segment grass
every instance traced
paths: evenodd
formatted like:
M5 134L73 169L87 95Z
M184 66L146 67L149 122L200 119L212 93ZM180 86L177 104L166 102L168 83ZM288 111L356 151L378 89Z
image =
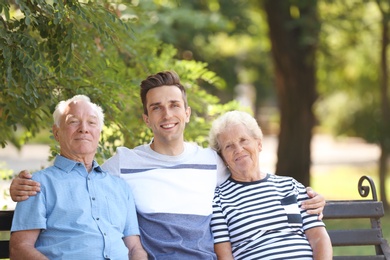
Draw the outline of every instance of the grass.
M318 170L313 170L312 179L312 186L315 191L323 195L328 200L338 200L361 199L357 187L359 178L363 175L370 176L375 181L378 198L379 196L379 191L378 170L374 167L356 167L346 166L344 167L338 167L326 168ZM356 219L354 220L326 220L325 223L328 229L342 229L365 228L370 228L370 222L366 219ZM334 255L366 255L375 254L375 250L373 246L355 246L351 247L334 247ZM381 220L383 235L387 241L390 241L390 212L386 212L385 216ZM386 183L388 198L390 194L390 178L387 178ZM373 198L371 193L368 196L369 199ZM363 184L367 184L365 181Z

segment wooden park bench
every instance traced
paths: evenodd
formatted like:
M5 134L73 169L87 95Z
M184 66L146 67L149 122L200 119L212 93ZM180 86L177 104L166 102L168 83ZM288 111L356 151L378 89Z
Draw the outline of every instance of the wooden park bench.
M386 259L390 260L390 248L387 242L383 237L380 219L384 216L384 210L382 202L377 200L376 188L372 179L366 176L362 176L358 183L359 194L363 197L367 197L371 190L373 198L372 200L363 199L359 200L343 200L327 201L324 211L324 220L343 219L352 221L361 218L366 219L372 228L360 229L336 230L328 230L332 243L333 247L348 246L371 246L375 247L376 255L366 256L335 256L334 259L341 260L353 260ZM11 227L13 215L13 211L0 211L0 231L6 231L9 233ZM4 241L0 241L0 258L9 258L9 238ZM362 186L365 180L369 182L369 186Z
M373 259L390 259L390 248L388 242L384 239L380 220L384 215L384 210L383 203L377 200L377 197L375 185L372 179L367 176L363 176L359 179L358 186L359 193L361 197L367 197L371 191L373 197L372 199L350 200L337 200L327 201L324 210L324 220L339 219L343 219L349 221L353 221L357 219L363 219L367 220L369 228L334 230L328 230L333 247L351 246L355 247L362 246L373 246L375 249L375 255L359 256L355 255L347 256L334 256L334 259L364 260ZM363 184L364 180L368 182L369 186L364 186Z
M1 237L6 237L6 240L3 238L0 241L0 259L9 258L9 235L12 223L12 220L14 211L10 210L1 210L0 213L0 231L2 236Z

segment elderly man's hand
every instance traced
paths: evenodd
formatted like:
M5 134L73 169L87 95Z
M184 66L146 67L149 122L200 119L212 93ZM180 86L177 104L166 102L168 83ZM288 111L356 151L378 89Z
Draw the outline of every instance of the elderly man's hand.
M32 176L28 171L24 170L20 172L18 176L13 179L10 186L10 194L13 201L18 202L29 199L29 196L33 196L37 194L40 190L40 183L39 183L30 179Z

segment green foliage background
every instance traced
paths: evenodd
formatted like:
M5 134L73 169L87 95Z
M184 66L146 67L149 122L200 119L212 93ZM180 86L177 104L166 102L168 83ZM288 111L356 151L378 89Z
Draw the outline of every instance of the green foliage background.
M213 72L208 69L206 63L175 59L177 51L172 45L164 43L155 37L156 33L150 23L154 16L155 6L152 1L125 1L114 3L99 0L93 1L17 1L17 9L7 1L0 0L1 19L0 36L0 61L1 75L0 110L0 142L4 148L8 141L19 147L32 136L42 129L49 129L52 123L51 114L59 100L66 99L76 94L85 94L103 107L106 115L106 126L102 138L98 158L108 158L120 144L131 147L150 141L151 133L142 121L142 110L139 95L139 82L148 75L164 70L175 70L188 90L189 104L192 108L192 121L185 134L186 139L206 146L210 119L224 111L238 108L238 103L232 102L221 105L217 97L207 93L199 84L206 83L223 89L225 82ZM14 132L18 129L25 130L22 137L17 138ZM53 146L53 154L57 150Z
M119 144L131 147L150 141L151 134L142 121L138 87L141 80L148 75L162 70L173 69L177 71L188 89L193 115L186 131L186 139L205 146L210 121L221 112L240 107L236 102L230 102L238 95L236 85L248 85L255 90L251 97L255 101L253 111L266 134L278 134L279 128L278 106L275 96L275 78L270 52L272 46L268 36L268 26L262 5L265 1L237 0L207 0L191 1L169 0L94 0L88 1L32 0L0 0L0 143L4 146L8 142L20 147L42 130L48 132L52 123L51 114L58 101L80 93L89 95L94 102L101 104L106 112L106 125L99 152L99 158L107 158ZM319 95L315 110L318 121L315 131L347 136L358 136L377 144L379 139L384 136L389 139L390 132L384 129L380 108L381 96L379 88L380 83L379 58L381 37L380 32L381 15L378 6L390 11L388 0L355 0L345 1L323 0L313 1L307 0L299 4L317 4L321 27L317 58L317 88ZM297 18L291 23L298 23L302 21L297 2L289 0L291 17Z

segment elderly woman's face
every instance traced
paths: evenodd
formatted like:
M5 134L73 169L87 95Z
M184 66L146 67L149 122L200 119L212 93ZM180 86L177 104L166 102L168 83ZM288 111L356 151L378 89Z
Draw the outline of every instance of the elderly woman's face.
M221 148L221 153L223 158L225 162L228 166L234 178L234 174L250 174L255 172L259 170L259 154L262 148L261 140L256 139L251 136L247 128L241 124L233 125L226 128L225 131L218 136L218 141Z

